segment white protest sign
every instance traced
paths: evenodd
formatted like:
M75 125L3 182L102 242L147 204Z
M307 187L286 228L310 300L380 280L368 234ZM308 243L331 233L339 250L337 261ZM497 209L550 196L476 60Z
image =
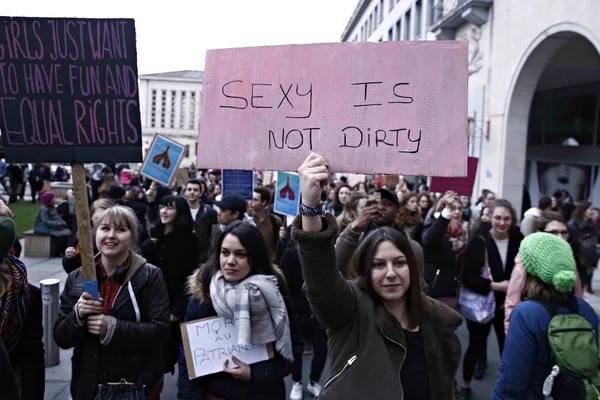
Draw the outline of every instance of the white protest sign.
M237 335L233 319L220 317L212 317L185 323L180 325L183 341L185 355L189 378L193 379L198 377L223 371L223 362L228 359L230 368L236 366L231 360L233 355L248 365L273 358L273 351L270 344L237 345Z

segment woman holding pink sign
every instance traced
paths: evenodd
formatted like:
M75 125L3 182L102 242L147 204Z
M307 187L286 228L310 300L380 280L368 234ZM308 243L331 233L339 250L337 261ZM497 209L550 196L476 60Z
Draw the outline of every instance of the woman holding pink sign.
M178 399L261 400L280 400L286 398L284 378L289 372L289 362L293 361L289 311L288 290L283 275L271 264L267 245L259 229L246 222L236 221L227 226L216 244L215 256L189 277L189 287L193 298L188 305L184 322L219 316L233 318L239 344L274 344L275 353L274 358L248 365L233 355L231 363L226 359L223 364L223 372L190 379L184 353L180 352L179 366Z

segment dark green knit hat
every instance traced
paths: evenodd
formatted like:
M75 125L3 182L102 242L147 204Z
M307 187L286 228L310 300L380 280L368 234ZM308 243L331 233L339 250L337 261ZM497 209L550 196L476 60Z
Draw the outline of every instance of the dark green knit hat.
M528 273L539 278L544 282L553 286L560 292L570 292L573 288L576 282L575 267L575 262L572 250L568 242L552 234L541 232L537 232L528 236L521 242L519 252L521 261L524 268Z
M14 243L16 236L16 230L14 222L11 218L5 217L0 217L0 256L4 257L3 256L9 253L10 250Z

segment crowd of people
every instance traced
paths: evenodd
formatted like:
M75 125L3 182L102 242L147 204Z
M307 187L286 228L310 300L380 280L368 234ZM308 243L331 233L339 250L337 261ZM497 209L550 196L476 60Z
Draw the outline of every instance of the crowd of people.
M203 170L179 187L165 187L149 181L125 165L102 167L89 176L90 211L99 299L86 293L72 192L58 205L52 192L40 188L41 207L35 230L65 238L58 250L68 276L60 301L60 315L52 333L60 348L74 348L70 392L73 400L103 398L159 399L166 374L178 373L178 399L237 400L302 399L305 390L324 399L474 399L471 380L483 378L487 373L487 339L493 327L502 361L492 399L540 399L582 386L588 391L600 389L596 342L598 317L582 297L583 290L592 291L591 279L598 260L598 231L594 208L587 202L574 203L565 192L543 198L520 219L510 202L485 189L476 203L452 191L434 195L422 184L413 193L404 181L394 186L375 180L351 187L345 180L332 180L325 159L312 153L299 168L301 196L299 216L293 220L273 212L273 185L257 185L250 200L236 194L222 196L218 170ZM27 281L27 272L15 247L15 230L9 207L0 201L0 339L0 386L7 399L44 399L44 374L40 291ZM218 316L233 319L240 344L273 343L274 357L249 365L235 357L224 363L222 372L191 379L182 346L180 323ZM582 339L572 339L575 363L589 365L583 354L595 348L595 368L574 375L561 363L562 374L552 369L559 363L553 353L563 342L546 337L550 324ZM455 331L465 320L470 339L464 353ZM310 376L302 377L302 358L312 353ZM324 385L319 384L327 359L331 372ZM571 329L574 320L559 319L568 314L578 316L576 331ZM286 393L284 378L291 374L293 385ZM462 361L462 385L455 376ZM546 393L549 376L556 390ZM129 397L112 397L117 389Z

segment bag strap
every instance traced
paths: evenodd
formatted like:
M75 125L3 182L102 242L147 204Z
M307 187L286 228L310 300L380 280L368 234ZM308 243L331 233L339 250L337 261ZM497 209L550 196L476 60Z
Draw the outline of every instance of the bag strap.
M571 294L565 302L556 302L545 300L532 300L541 305L545 308L552 318L558 314L558 308L566 308L573 314L579 315L579 304L575 296Z

